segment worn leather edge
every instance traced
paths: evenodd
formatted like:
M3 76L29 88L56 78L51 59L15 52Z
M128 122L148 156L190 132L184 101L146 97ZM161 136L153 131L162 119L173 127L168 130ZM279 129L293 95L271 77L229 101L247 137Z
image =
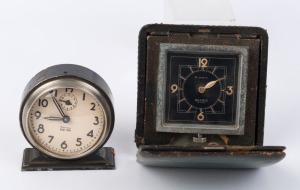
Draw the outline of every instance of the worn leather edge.
M197 151L163 150L146 150L144 146L140 146L139 150L137 154L137 162L147 166L161 167L194 168L257 168L269 166L277 163L281 161L285 156L284 147L277 146L267 147L243 147L246 149L243 151L219 151L205 150Z

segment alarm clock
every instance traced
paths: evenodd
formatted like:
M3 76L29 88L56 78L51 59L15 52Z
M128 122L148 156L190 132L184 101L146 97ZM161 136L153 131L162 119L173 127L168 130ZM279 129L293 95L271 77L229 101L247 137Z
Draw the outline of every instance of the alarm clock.
M109 87L105 81L95 72L87 68L78 65L68 64L62 64L50 67L40 72L29 81L24 91L20 111L20 126L26 140L32 145L33 149L25 149L22 169L27 170L79 169L81 168L92 169L114 168L114 152L112 148L105 148L101 149L112 133L114 124L114 117L113 98ZM100 165L92 164L94 162ZM108 158L109 162L105 162Z
M266 89L268 35L264 29L256 27L222 26L177 25L152 24L144 26L139 33L138 80L137 117L135 136L136 144L139 149L137 155L138 162L145 165L167 167L218 168L255 168L273 164L283 159L285 155L283 146L263 146L264 117Z

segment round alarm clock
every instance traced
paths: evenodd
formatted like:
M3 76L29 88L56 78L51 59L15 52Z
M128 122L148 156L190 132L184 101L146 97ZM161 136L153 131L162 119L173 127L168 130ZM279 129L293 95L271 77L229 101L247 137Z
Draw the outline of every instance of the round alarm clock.
M113 99L112 94L108 85L100 76L90 69L81 66L70 64L63 64L50 67L40 72L29 81L23 93L22 101L20 111L20 121L22 132L29 143L35 148L44 154L59 159L75 159L87 156L98 150L103 146L110 136L112 132L114 124L114 116Z

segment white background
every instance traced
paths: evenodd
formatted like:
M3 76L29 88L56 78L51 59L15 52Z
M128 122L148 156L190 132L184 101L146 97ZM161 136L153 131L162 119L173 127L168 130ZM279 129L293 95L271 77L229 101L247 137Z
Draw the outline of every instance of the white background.
M151 168L140 165L136 162L134 136L136 111L137 77L137 50L139 29L144 25L150 23L160 23L164 21L163 0L108 1L74 0L29 0L25 1L1 0L0 5L0 110L0 189L42 189L46 190L73 189L178 189L300 189L300 142L299 137L300 99L300 72L299 51L300 39L299 35L300 7L299 1L291 0L280 1L276 0L270 1L253 0L249 1L231 0L237 25L258 26L268 29L269 37L268 85L264 145L282 145L287 146L287 157L278 164L266 168L247 170L220 170ZM18 117L21 95L26 84L35 74L46 67L61 63L70 63L82 65L94 70L103 77L110 86L115 98L116 123L114 132L105 146L111 146L115 148L116 154L116 170L106 171L69 171L47 172L21 172L21 162L24 148L30 147L23 136L19 126Z

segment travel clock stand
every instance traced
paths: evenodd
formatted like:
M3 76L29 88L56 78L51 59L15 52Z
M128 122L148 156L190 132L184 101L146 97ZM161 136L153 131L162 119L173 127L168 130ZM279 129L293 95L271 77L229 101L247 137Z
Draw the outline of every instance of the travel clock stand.
M257 168L272 165L282 160L285 156L284 146L263 146L264 117L266 86L268 35L264 29L256 27L222 26L210 26L206 24L221 25L233 25L235 20L229 1L206 1L201 0L183 1L165 0L165 14L166 24L152 24L144 26L139 33L138 81L137 118L135 137L136 144L138 148L137 161L143 165L161 167L214 168Z

